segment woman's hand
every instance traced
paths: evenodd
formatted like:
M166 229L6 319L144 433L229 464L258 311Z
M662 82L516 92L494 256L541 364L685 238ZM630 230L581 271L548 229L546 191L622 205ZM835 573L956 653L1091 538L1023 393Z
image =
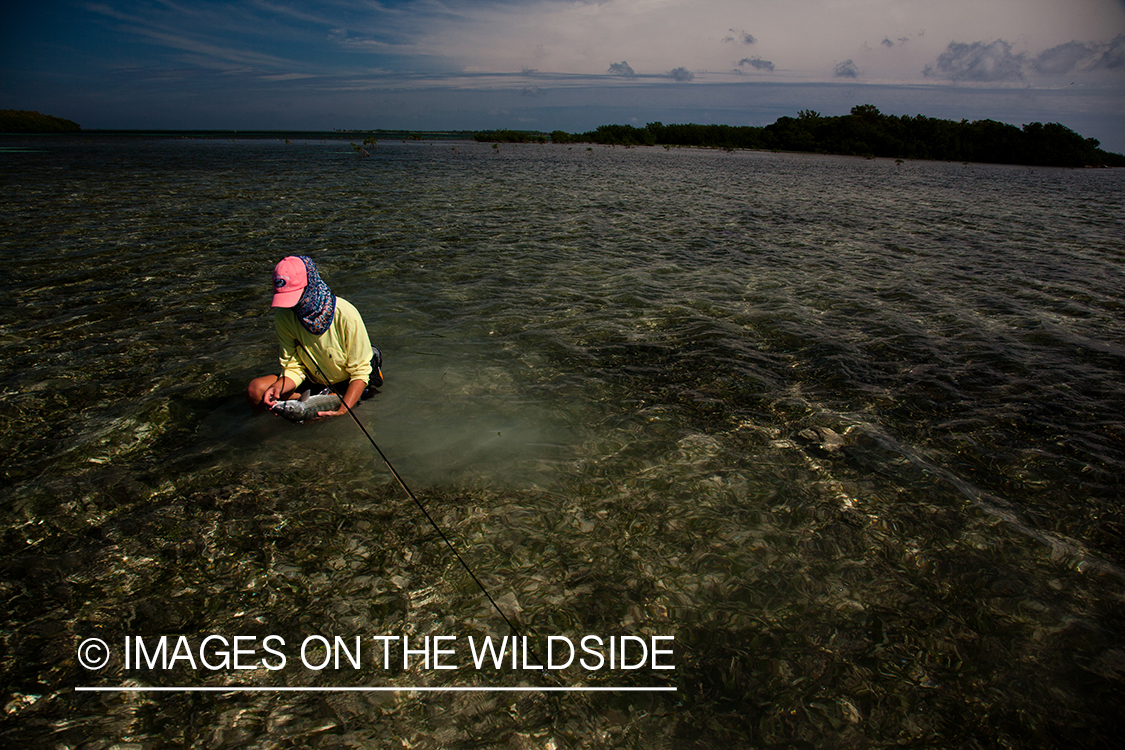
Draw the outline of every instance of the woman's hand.
M342 403L338 409L333 411L326 411L318 412L318 418L325 418L342 416L348 413L349 409L354 408L359 401L366 386L366 382L358 379L350 381L347 391L342 399Z
M281 396L294 390L297 385L283 375L277 378L274 383L267 387L263 395L262 402L265 406L270 407L275 403L281 400Z

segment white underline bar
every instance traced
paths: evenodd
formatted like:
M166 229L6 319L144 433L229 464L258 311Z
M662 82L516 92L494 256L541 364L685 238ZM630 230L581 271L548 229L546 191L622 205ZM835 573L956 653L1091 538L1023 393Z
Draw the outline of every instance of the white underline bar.
M204 686L154 687L132 686L79 686L74 688L76 692L673 692L677 691L677 687L444 687L432 686L386 687L370 687L360 686L350 687L232 686L224 687Z

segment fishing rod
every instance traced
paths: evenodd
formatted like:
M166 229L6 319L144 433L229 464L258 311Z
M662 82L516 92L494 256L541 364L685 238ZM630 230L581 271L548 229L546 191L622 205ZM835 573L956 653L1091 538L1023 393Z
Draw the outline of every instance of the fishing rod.
M412 500L460 563L510 629L514 636L518 638L525 637L499 606L487 589L458 551L452 542L435 521L425 507L407 485L343 397L340 396L342 405L375 449L399 485ZM306 347L298 340L297 345L304 350L329 389L336 393L328 378ZM540 662L544 661L532 650L532 655Z

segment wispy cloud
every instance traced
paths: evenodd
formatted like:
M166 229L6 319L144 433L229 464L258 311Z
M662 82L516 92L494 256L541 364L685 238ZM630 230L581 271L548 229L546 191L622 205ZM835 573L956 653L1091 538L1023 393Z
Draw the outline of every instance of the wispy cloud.
M397 116L400 97L418 95L412 112L425 119L424 99L441 111L458 91L458 113L539 109L538 118L565 105L599 119L623 108L624 94L650 90L656 119L669 120L658 108L701 107L706 95L706 112L738 112L761 107L761 95L747 96L745 87L829 86L816 91L851 90L848 85L862 80L873 92L902 84L917 93L904 110L929 113L928 99L942 90L996 89L1040 92L1051 86L1112 92L1104 101L1125 102L1125 3L1121 0L1071 0L1067 3L1037 3L1031 14L1025 0L770 0L408 0L75 0L63 24L52 4L27 4L2 31L4 61L21 61L18 75L0 76L0 97L55 110L80 122L85 118L72 110L78 90L82 101L103 100L101 112L126 101L133 112L153 112L152 91L217 112L276 113L277 106L247 103L248 92L280 93L310 121L328 118L331 107L360 109L381 117ZM832 105L808 100L797 107L829 110ZM1125 105L1114 105L1117 132ZM1021 98L1032 107L1039 93Z
M293 60L242 48L228 47L197 39L140 27L133 27L126 30L169 48L195 54L197 60L205 60L224 63L233 63L253 69L264 68L276 69L298 67L299 63Z
M266 72L292 71L303 68L305 74L309 74L307 63L256 48L238 23L228 27L232 22L229 16L215 17L212 13L193 8L186 8L170 3L163 3L164 13L127 12L104 4L90 4L86 7L95 14L120 22L116 29L122 34L134 37L161 50L189 54L179 59L203 68ZM160 57L150 58L154 68L161 68ZM232 43L222 43L229 39Z
M289 73L285 73L281 74L268 74L260 76L262 80L279 82L301 80L317 78L321 77L313 74Z
M324 14L316 14L284 4L267 2L263 0L250 0L249 6L256 8L267 15L286 17L303 23L331 27L338 26L339 20L336 16Z

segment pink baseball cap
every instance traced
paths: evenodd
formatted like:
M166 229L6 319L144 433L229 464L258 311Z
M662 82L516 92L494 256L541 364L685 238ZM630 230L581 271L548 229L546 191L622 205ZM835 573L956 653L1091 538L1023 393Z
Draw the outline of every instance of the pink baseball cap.
M282 259L274 269L273 282L275 290L271 305L273 307L291 308L297 304L304 292L308 282L306 267L300 258L293 256L289 256Z

